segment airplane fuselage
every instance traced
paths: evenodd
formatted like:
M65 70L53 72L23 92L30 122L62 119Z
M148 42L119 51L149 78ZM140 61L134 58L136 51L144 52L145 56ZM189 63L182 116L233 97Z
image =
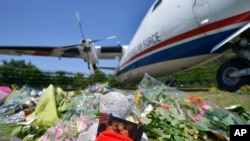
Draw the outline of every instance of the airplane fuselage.
M191 68L207 61L209 61L219 57L229 49L221 49L211 53L212 48L225 38L234 32L247 22L250 22L250 0L171 0L157 0L151 7L145 17L131 41L127 50L121 60L116 73L118 80L122 81L129 80L140 80L146 72L152 76L156 77L164 75L171 74Z

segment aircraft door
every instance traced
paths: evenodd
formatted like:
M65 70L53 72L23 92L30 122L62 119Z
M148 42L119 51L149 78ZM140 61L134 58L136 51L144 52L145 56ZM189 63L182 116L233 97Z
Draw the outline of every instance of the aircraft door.
M211 8L209 4L209 1L207 0L193 0L193 12L195 17L196 23L197 21L198 26L201 26L209 23L211 19Z

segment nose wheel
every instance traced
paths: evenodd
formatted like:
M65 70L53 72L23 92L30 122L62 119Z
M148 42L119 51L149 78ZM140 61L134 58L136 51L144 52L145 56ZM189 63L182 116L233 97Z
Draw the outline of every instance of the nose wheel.
M234 92L238 90L242 86L248 83L249 76L243 76L231 77L230 74L233 74L231 73L236 72L242 69L250 67L249 64L246 63L247 60L246 60L239 58L234 58L232 59L227 61L223 63L219 69L218 68L217 77L217 82L220 89L225 90L232 92Z

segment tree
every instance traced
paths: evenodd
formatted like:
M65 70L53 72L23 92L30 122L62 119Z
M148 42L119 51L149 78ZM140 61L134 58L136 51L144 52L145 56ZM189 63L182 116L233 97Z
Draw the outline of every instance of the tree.
M73 81L73 85L72 83L73 86L72 87L76 89L81 89L85 88L88 84L88 81L84 78L84 74L80 73L78 73L74 76Z
M95 71L94 80L95 82L102 83L107 81L108 79L106 75L106 74L101 71L97 71L96 73ZM90 74L89 79L89 80L93 79L90 77L92 77Z
M66 71L59 70L61 71L57 71L54 73L55 75L52 82L57 86L63 87L66 88L71 87L71 86L73 83L73 75L75 74L69 73L64 72Z
M40 80L44 78L44 76L42 72L35 66L30 63L31 62L27 63L24 60L18 61L11 59L9 62L5 60L2 61L2 66L0 66L0 74L1 72L0 79L0 83L6 85L17 84L15 85L21 86L24 84L37 88L38 87L42 87L42 84L37 82L41 82Z

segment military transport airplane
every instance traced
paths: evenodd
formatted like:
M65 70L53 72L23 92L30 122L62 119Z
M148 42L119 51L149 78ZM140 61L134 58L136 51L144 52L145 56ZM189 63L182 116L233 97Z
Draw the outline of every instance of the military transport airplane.
M119 58L120 63L115 70L115 74L119 81L131 81L141 79L145 72L155 77L171 74L181 71L187 70L206 62L216 59L221 56L230 52L236 53L237 57L224 62L219 69L217 75L217 81L220 88L229 91L235 91L245 84L250 84L250 0L156 0L150 8L131 41L129 45L105 46L95 46L93 43L100 40L90 40L82 35L82 39L79 44L60 47L30 46L0 46L0 54L23 55L33 55L63 57L74 57L83 58L88 64L89 68L92 73L101 68L98 64L98 59L110 59ZM80 17L77 13L78 20L81 29ZM106 39L115 38L112 36Z

